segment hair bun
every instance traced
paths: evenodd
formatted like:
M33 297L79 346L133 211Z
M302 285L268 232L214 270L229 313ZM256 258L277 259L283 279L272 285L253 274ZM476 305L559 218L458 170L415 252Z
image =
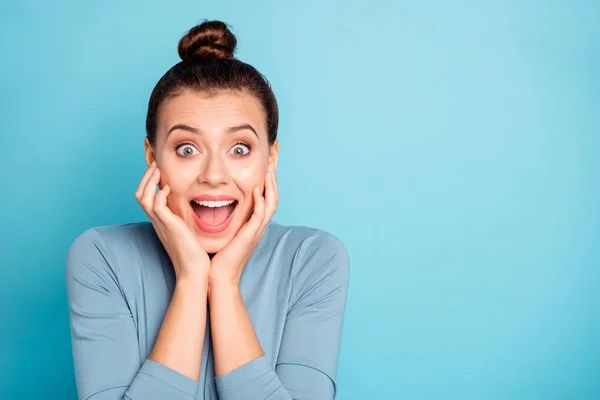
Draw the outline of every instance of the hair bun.
M237 41L235 36L224 22L220 21L205 21L191 28L186 35L181 38L178 45L178 53L181 59L185 61L195 57L202 56L230 59L233 57Z

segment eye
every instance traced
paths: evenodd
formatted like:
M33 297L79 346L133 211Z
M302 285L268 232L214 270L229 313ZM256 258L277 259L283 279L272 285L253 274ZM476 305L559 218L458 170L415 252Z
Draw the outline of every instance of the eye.
M241 157L247 155L250 151L250 146L244 143L237 143L230 151L230 153L236 156Z
M197 150L196 147L190 144L183 144L179 146L176 149L177 154L183 157L188 157L192 155L194 155L194 150Z

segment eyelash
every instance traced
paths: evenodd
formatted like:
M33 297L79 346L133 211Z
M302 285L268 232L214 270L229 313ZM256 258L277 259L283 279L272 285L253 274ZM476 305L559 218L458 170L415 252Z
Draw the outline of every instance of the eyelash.
M243 145L247 147L249 151L246 155L239 156L236 158L241 158L246 156L249 155L252 150L252 146L248 143L242 141L238 141L233 144L232 148L238 145ZM184 142L175 146L175 152L177 153L177 150L181 147L188 145L195 147L196 147L195 144L188 142ZM182 158L188 158L188 157L177 154L178 156Z
M249 143L243 142L235 142L231 148L233 148L238 145L240 144L247 147L248 149L248 154L244 154L243 156L239 156L240 158L242 157L246 157L252 151L252 147Z
M183 158L189 158L185 156L181 156L178 152L179 148L180 148L187 145L194 147L195 148L197 147L192 143L188 142L185 142L177 144L174 146L174 150L177 156Z

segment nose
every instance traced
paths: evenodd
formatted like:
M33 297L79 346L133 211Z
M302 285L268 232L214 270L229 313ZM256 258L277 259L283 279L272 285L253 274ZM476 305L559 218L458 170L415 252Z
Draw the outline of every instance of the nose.
M226 166L223 159L217 154L207 155L206 162L203 169L200 173L198 177L198 181L203 184L207 184L211 186L217 186L226 183L227 175Z

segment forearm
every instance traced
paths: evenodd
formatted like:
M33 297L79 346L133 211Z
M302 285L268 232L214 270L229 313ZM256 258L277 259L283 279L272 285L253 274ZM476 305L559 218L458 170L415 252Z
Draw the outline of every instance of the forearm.
M182 374L195 380L199 380L201 360L206 327L207 289L206 280L178 280L168 309L166 313L153 349L150 355L149 359L160 363Z
M210 318L214 356L215 375L220 376L224 375L247 363L264 355L242 297L238 286L220 283L211 285L209 293Z

